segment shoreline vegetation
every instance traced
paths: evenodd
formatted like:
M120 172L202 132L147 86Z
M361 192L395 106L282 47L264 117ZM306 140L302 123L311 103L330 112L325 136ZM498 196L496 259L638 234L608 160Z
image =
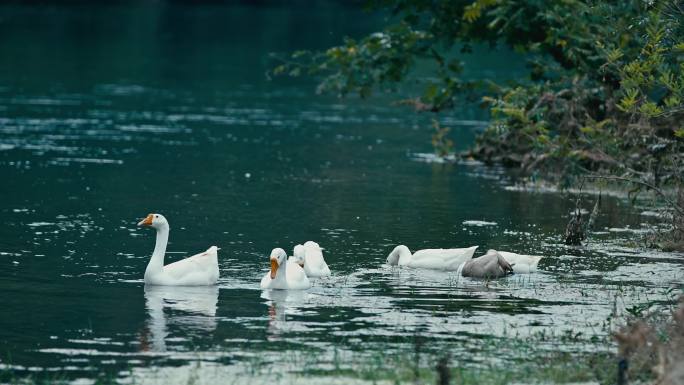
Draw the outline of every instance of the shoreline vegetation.
M684 59L684 3L674 0L655 1L627 0L612 2L573 0L548 4L543 2L500 0L423 1L415 0L378 0L369 2L369 10L390 13L385 29L359 39L345 38L342 44L323 51L298 51L285 56L274 55L279 64L268 75L310 76L319 79L318 91L343 96L357 93L362 99L371 96L373 92L393 92L406 83L418 84L417 96L396 103L423 113L449 114L455 106L476 101L489 112L490 123L468 152L454 154L450 128L433 121L432 143L437 155L446 159L478 160L487 164L500 164L516 170L530 181L543 180L564 189L580 186L591 179L598 185L621 184L631 198L643 192L654 193L663 206L672 211L671 229L662 232L648 243L653 247L674 251L684 251ZM521 54L527 62L527 77L501 83L486 78L466 79L462 75L475 44L495 50L505 47ZM429 62L433 69L429 74L418 73L418 64Z
M279 62L270 75L309 76L319 79L318 92L369 97L374 92L394 92L405 83L419 84L417 96L395 103L423 113L448 114L458 105L478 101L489 113L490 123L467 152L454 154L451 128L433 121L432 145L440 162L479 161L487 165L499 164L518 171L523 189L540 184L566 191L575 189L576 209L565 232L565 243L578 246L585 238L599 207L600 193L593 210L581 202L585 184L591 189L623 191L634 204L639 195L652 199L667 225L645 239L645 246L670 251L684 251L684 3L675 0L613 1L572 0L560 2L544 2L501 0L426 1L414 0L371 0L369 9L390 14L385 29L359 39L345 38L341 44L320 52L302 51L275 57ZM583 367L575 372L564 367L560 376L545 376L542 366L523 369L531 382L597 381L622 385L635 380L641 383L684 384L684 372L681 367L683 351L684 301L679 304L624 318L625 326L608 332L617 342L618 356L596 354L568 361ZM512 49L527 60L527 77L501 83L486 78L463 79L473 45ZM448 384L452 378L461 383L507 383L521 377L498 377L500 368L477 373L448 371L445 357L439 361L428 383ZM432 62L432 73L418 74L418 63ZM560 364L564 361L547 356L545 361Z

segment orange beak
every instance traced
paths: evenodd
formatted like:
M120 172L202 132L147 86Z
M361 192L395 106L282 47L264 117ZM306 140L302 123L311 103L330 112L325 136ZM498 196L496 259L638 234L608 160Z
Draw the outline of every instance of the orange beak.
M153 218L153 214L149 214L147 217L138 223L138 226L151 226L152 224Z
M277 270L279 266L276 258L270 260L271 266L271 271L270 275L271 279L275 279Z

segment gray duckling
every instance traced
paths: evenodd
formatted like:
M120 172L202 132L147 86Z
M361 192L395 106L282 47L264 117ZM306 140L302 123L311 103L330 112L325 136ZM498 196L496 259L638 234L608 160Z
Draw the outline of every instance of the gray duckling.
M467 261L463 267L462 276L467 277L490 279L503 277L513 273L513 268L509 262L498 252L495 250L489 250L486 254L477 258Z

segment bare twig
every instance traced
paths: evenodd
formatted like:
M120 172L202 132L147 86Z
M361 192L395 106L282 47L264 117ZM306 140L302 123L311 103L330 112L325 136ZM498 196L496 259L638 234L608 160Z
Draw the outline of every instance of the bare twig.
M586 227L586 231L589 232L593 227L593 225L598 215L601 198L601 192L599 192L599 196L595 203L594 207L591 213Z
M658 195L665 200L667 204L674 208L675 211L680 215L684 216L684 208L681 207L676 203L667 197L667 195L660 189L650 183L639 180L629 178L625 177L605 175L585 175L584 178L595 179L616 180L641 185L650 189L654 191Z

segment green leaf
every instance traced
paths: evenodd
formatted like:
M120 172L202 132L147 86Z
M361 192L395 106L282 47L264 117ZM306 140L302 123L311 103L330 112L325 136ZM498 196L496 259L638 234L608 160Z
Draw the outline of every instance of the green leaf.
M524 109L518 108L506 107L501 109L501 112L506 115L517 119L525 123L527 120Z
M654 117L662 113L662 109L654 103L652 102L646 102L640 106L639 111L645 115L649 117Z
M463 17L464 20L470 23L471 23L475 21L479 18L481 14L481 10L477 3L477 2L474 3L469 5L464 8Z
M439 88L437 84L431 83L433 84L428 85L425 90L423 94L423 99L428 102L432 101L437 95L439 91Z
M625 55L622 52L619 48L615 48L608 53L607 58L608 63L612 63L615 62Z
M626 94L619 102L617 105L618 108L624 112L631 112L635 107L637 103L637 98L639 94L639 90L635 88L630 88L632 89L627 89Z
M590 135L595 133L595 129L594 128L589 126L584 126L586 127L581 127L580 130L583 133L588 134Z
M669 108L673 108L678 107L681 103L681 101L677 96L673 95L669 97L668 97L664 100L665 106Z

